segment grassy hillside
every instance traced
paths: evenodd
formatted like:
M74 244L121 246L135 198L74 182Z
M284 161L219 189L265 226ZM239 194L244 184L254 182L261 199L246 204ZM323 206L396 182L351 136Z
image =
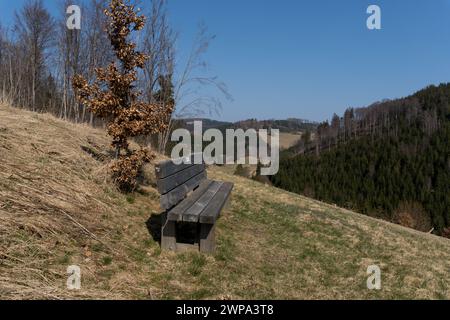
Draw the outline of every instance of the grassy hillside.
M218 249L214 256L205 256L195 252L183 253L161 252L157 241L160 217L157 192L150 184L133 195L122 195L108 182L102 157L107 158L109 140L102 131L63 122L47 115L40 115L2 106L0 110L0 298L120 298L158 299L177 298L199 299L218 298L293 299L350 298L450 298L450 241L354 213L232 175L229 168L212 168L209 172L210 177L235 182L231 208L219 220L217 235ZM66 267L74 263L82 268L82 291L66 291ZM375 292L366 289L366 268L377 263L382 269L382 290ZM148 166L146 179L151 182L152 167ZM95 158L85 151L98 154Z

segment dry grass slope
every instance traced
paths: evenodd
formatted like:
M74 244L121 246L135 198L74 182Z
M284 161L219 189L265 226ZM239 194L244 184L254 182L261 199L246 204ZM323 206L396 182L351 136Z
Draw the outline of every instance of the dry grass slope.
M300 133L296 134L292 133L288 133L280 132L280 148L283 149L287 149L293 146L301 140L302 134Z
M131 195L121 195L105 178L105 164L98 159L108 158L109 140L102 131L63 122L48 115L41 115L1 106L0 111L0 299L33 298L65 299L70 298L164 299L173 298L204 299L253 298L257 299L368 298L450 298L448 271L450 267L450 241L373 219L231 175L228 168L212 168L209 173L214 178L236 183L231 207L218 222L218 250L215 256L204 256L197 253L183 253L161 252L156 240L158 227L159 209L157 191L150 185ZM366 269L369 264L379 264L382 270L382 290L373 292L366 289ZM66 291L66 268L74 263L82 268L82 291ZM96 160L89 153L98 155Z

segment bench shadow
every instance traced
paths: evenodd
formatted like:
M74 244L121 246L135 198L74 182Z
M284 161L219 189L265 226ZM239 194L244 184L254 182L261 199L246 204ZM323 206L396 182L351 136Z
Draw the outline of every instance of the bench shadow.
M199 225L196 223L177 223L176 230L176 235L177 243L192 244L196 244L199 240L197 235L199 234ZM164 217L164 212L160 213L153 213L150 217L146 222L146 226L149 233L152 237L155 242L161 244L161 233L162 225Z
M161 230L164 212L160 213L153 213L147 221L146 224L147 229L149 233L152 237L154 241L160 244L161 244Z

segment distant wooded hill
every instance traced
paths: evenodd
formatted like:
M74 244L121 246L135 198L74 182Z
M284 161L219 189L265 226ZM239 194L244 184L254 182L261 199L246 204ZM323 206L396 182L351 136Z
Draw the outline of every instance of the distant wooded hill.
M179 120L179 126L185 127L193 131L193 121L202 121L204 130L214 128L223 131L227 129L245 129L243 130L252 129L277 129L284 133L296 133L315 130L319 124L319 123L301 119L292 118L281 120L263 120L251 119L235 122L225 122L203 118L192 118L186 119Z
M437 87L431 86L406 98L376 103L366 108L347 109L343 117L333 116L331 123L323 122L317 128L314 141L308 137L282 154L279 173L272 178L272 182L279 187L362 212L369 215L376 216L423 231L429 231L433 228L436 233L449 236L450 221L450 84L443 84Z

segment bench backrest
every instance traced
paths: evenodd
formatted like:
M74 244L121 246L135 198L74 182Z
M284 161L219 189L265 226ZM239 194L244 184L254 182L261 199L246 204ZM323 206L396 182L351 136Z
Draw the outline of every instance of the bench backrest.
M161 196L160 202L162 210L167 210L175 206L185 198L187 194L199 186L201 182L207 178L206 169L204 164L193 164L194 156L192 154L190 164L184 164L177 165L171 160L163 161L156 165L155 170L157 181L157 188Z

